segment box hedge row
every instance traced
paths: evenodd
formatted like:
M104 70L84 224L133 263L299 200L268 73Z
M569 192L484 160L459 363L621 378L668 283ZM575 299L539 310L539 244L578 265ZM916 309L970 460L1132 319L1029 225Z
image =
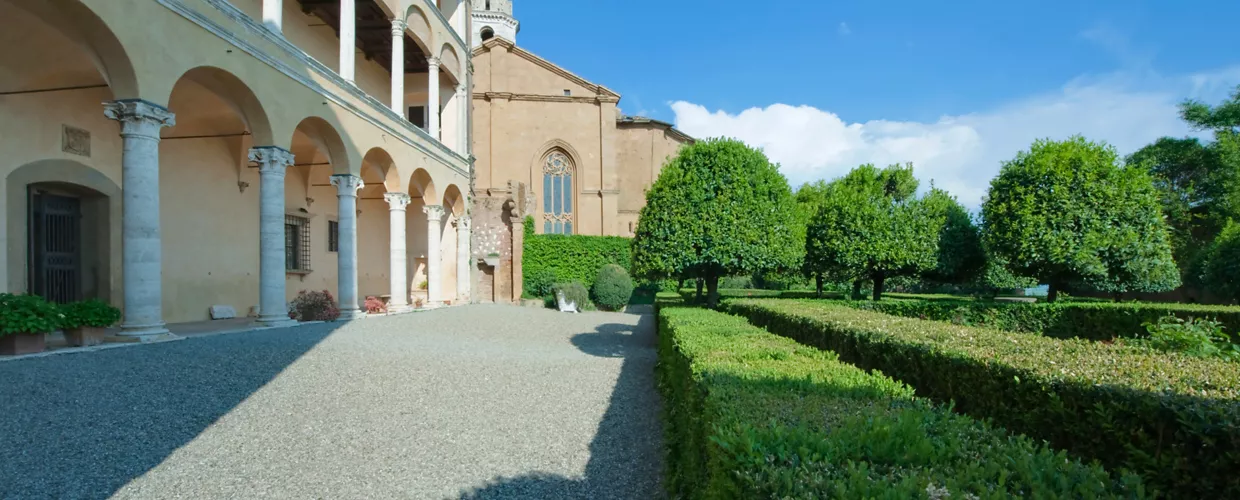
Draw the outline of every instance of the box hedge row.
M952 401L960 411L1050 443L1082 457L1096 459L1112 470L1126 468L1142 474L1147 485L1177 498L1240 498L1240 373L1234 363L1150 351L1122 345L1030 335L1015 335L998 330L898 317L827 302L760 299L733 299L724 306L731 312L750 318L750 322L809 345L833 351L844 361L881 372L916 388L918 394L941 402Z
M1222 321L1225 331L1234 337L1240 327L1240 308L1232 306L1218 306L1183 304L1089 302L1043 303L1010 303L986 301L952 300L888 300L879 302L865 301L851 301L848 306L901 316L951 322L975 326L985 326L1008 331L1034 333L1057 338L1080 338L1094 340L1140 337L1147 335L1144 323L1156 323L1159 318L1171 315L1184 319L1205 317Z
M663 394L667 443L667 486L670 498L1143 498L1149 495L1135 474L1110 474L1098 464L1084 464L1020 436L1015 436L917 397L909 386L838 361L836 355L771 334L737 317L710 310L669 305L670 299L659 297L659 385Z

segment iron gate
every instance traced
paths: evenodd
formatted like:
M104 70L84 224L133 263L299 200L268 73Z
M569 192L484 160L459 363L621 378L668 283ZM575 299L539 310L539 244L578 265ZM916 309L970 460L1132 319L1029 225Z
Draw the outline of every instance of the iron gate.
M81 280L81 222L80 199L37 192L31 192L30 252L31 258L31 292L53 302L66 303L79 300Z

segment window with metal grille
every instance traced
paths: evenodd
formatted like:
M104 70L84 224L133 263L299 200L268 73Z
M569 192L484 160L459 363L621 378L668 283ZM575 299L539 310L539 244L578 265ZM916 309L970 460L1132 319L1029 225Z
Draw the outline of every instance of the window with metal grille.
M286 271L307 272L311 271L310 258L310 240L309 219L286 214L285 223Z
M339 252L339 222L330 220L328 222L328 252Z

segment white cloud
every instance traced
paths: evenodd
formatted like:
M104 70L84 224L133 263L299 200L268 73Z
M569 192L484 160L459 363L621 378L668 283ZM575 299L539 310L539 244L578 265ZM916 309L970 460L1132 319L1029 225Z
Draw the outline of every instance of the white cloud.
M846 22L840 22L838 26L837 31L840 36L846 36L852 33L850 28Z
M1078 78L1054 92L1019 99L992 109L956 116L944 116L933 122L873 120L862 123L846 123L832 112L811 107L776 104L732 114L719 110L713 112L698 104L683 101L671 102L677 128L697 137L732 136L764 150L795 186L808 181L834 178L865 162L881 166L911 161L925 189L931 181L958 196L964 205L977 208L1000 164L1039 138L1062 139L1074 134L1111 143L1125 155L1162 136L1182 136L1194 133L1178 119L1177 104L1187 96L1212 102L1221 99L1240 79L1240 66L1212 72L1168 78L1152 74L1115 74L1100 78Z

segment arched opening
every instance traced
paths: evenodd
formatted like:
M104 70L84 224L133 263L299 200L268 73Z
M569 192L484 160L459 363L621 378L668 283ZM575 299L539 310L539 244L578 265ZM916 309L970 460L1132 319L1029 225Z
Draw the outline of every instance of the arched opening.
M120 238L121 188L104 174L81 163L69 160L52 159L33 162L15 169L6 176L6 236L10 242L25 242L25 245L11 245L5 266L8 272L7 290L17 293L33 293L61 303L91 298L117 303L120 299L121 242Z
M494 30L490 27L482 27L480 35L483 42L489 40L495 36Z
M544 156L541 167L542 177L542 233L547 234L573 234L575 207L574 189L575 183L575 164L569 155L562 149L556 148L551 150Z
M251 89L236 76L222 69L203 66L186 71L172 86L167 106L176 116L176 125L162 129L160 148L160 192L163 318L170 322L210 320L210 307L218 305L231 306L242 317L259 303L260 176L255 164L249 162L250 147L273 145L272 131L266 112ZM232 245L219 245L221 241L237 242Z
M429 232L430 223L426 211L427 206L440 206L441 200L435 184L428 171L419 168L412 174L408 186L411 202L407 208L406 221L407 232L406 249L411 296L416 306L419 299L425 303L429 300L428 289L430 285L429 279L429 259L431 255ZM442 220L439 228L442 232Z
M338 290L339 215L338 190L331 183L331 175L351 173L344 141L335 127L323 118L312 116L302 120L294 130L290 150L294 156L294 164L287 172L285 186L285 237L286 293L290 301L300 290Z
M96 88L110 88L112 99L141 97L133 67L123 46L102 20L78 0L10 0L0 4L0 43L7 47L26 47L22 50L7 50L0 59L0 93L19 92L25 94L52 90L71 92Z
M358 193L358 288L359 296L363 298L370 296L378 297L390 294L390 248L391 224L388 203L383 196L388 192L401 192L401 184L394 161L384 149L376 147L369 150L363 158L361 173L364 186Z
M458 186L452 184L445 189L442 204L445 214L443 221L440 251L442 262L442 276L441 283L445 298L463 298L460 287L460 272L469 272L460 265L460 259L468 259L468 255L462 256L460 251L461 237L468 238L468 233L462 235L458 223L466 211L464 196Z

